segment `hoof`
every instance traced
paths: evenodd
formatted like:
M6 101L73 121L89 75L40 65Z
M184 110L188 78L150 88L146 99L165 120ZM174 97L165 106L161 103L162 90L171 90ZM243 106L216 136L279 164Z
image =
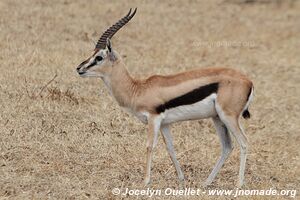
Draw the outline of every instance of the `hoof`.
M186 188L186 184L184 178L183 180L179 180L179 189L185 189Z
M211 185L212 181L208 180L207 180L201 185L204 187L209 187L207 186Z
M144 181L144 187L146 187L150 185L151 181L151 180L146 178Z
M240 181L239 182L237 185L238 188L242 188L244 186L244 182Z

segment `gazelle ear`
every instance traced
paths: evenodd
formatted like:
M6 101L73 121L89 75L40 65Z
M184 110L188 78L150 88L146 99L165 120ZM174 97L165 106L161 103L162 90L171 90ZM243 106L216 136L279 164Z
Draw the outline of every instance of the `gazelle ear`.
M108 38L107 37L107 41L106 45L110 53L112 52L112 48L110 39Z
M111 61L115 61L116 59L116 57L114 51L113 52L111 42L109 38L107 38L107 43L106 44L108 51L108 56Z

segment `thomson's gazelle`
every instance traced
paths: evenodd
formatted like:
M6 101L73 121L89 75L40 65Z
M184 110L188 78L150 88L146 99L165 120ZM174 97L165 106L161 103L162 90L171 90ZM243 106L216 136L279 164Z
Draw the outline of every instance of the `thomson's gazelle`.
M241 151L240 158L239 181L239 186L243 185L246 160L247 144L247 139L239 122L241 115L245 118L250 118L248 107L253 95L253 84L247 77L238 71L227 68L203 68L167 76L155 75L141 80L133 78L128 72L123 62L121 57L112 47L110 40L114 34L132 18L136 12L136 8L131 14L131 8L129 13L108 29L103 34L100 38L91 56L77 67L77 71L81 77L100 77L116 100L121 107L133 114L143 122L148 125L147 148L147 156L145 180L145 185L150 182L151 161L153 150L157 143L159 131L161 131L170 156L175 167L180 181L184 182L184 177L179 164L176 158L169 127L170 124L179 121L212 118L218 135L221 141L222 149L221 156L204 184L207 185L212 182L231 152L233 148L229 132L234 136L238 143Z

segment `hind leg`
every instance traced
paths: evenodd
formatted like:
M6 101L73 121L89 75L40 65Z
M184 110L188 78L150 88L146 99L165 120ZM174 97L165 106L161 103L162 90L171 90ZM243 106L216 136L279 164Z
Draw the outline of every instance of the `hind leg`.
M227 125L234 136L238 142L240 147L240 162L239 177L239 181L238 186L241 187L244 183L244 177L246 161L248 145L247 139L239 125L239 124L238 120L234 119L228 119Z
M247 139L239 123L239 117L234 116L229 114L227 114L218 106L216 106L218 114L219 114L220 118L222 121L233 135L237 141L240 147L240 162L239 177L239 181L238 186L241 187L244 183L244 177L246 161L247 151L248 147L247 142L248 144Z
M207 179L204 184L204 186L206 186L212 183L212 182L223 165L230 154L232 152L233 148L230 136L228 130L225 125L220 119L219 117L214 117L213 120L216 130L217 133L220 139L222 150L221 155L215 166Z

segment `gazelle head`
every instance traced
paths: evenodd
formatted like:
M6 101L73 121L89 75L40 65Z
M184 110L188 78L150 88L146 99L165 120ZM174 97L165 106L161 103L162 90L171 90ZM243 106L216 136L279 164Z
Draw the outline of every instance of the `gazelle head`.
M99 39L96 45L92 56L91 56L80 64L77 68L77 70L78 74L82 77L103 77L111 73L112 69L112 67L119 57L118 55L112 48L110 40L116 32L120 29L132 19L136 12L137 8L136 7L132 14L130 9L127 15L122 18L112 26L105 31Z

